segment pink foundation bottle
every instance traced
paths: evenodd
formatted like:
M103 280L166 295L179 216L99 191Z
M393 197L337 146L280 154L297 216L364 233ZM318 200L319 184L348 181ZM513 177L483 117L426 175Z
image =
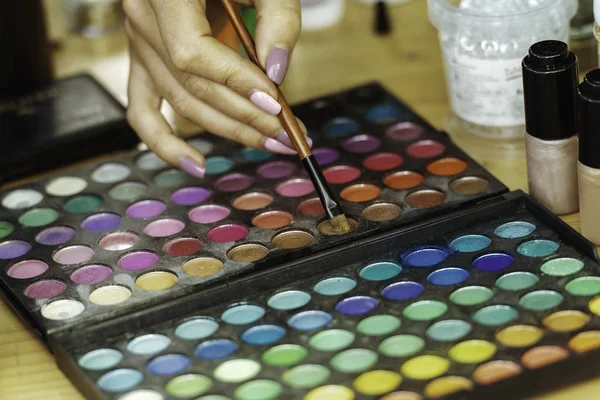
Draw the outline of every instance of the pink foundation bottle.
M578 70L577 59L564 42L550 40L537 43L530 47L529 53L522 62L526 121L526 145L529 194L558 216L576 212L579 208L577 173L577 155L578 151L576 102L578 79Z
M579 158L578 167L579 193L581 217L581 233L589 240L600 247L600 68L588 73L578 90L579 126Z

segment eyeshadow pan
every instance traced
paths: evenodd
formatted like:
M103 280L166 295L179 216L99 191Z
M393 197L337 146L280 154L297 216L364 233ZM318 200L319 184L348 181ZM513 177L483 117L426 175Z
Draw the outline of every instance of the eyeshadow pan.
M272 380L260 379L261 380L256 380L245 383L238 387L235 391L236 398L243 400L271 400L276 399L283 390L281 384Z
M325 235L332 236L346 235L356 230L358 226L358 222L351 218L347 218L350 228L350 232L341 232L335 229L332 225L330 220L325 220L321 222L316 226L319 232Z
M174 273L163 271L152 271L139 276L138 277L135 282L136 286L144 290L153 291L159 291L168 289L176 284L178 279Z
M482 385L489 385L493 383L507 379L520 374L522 372L522 368L514 362L501 360L495 360L482 365L474 370L473 377L476 382Z
M246 325L255 322L263 317L266 311L261 307L257 305L249 304L237 304L229 308L222 313L221 318L224 322L234 325Z
M275 325L259 325L246 329L241 335L241 340L248 344L260 346L265 345L270 345L278 342L284 337L286 333L285 329L279 326Z
M556 258L548 261L543 264L540 269L545 274L553 276L562 277L566 276L571 275L580 271L584 267L584 263L578 259L570 258L566 258Z
M296 179L292 179L284 182L276 186L276 192L285 197L301 197L307 195L311 193L315 190L313 185L311 181L307 179L300 178Z
M374 371L369 371L362 374L355 379L353 383L354 388L359 392L366 395L381 395L397 388L402 383L402 377L398 374L394 372L385 370L372 370Z
M509 267L516 261L512 255L504 253L487 253L476 258L473 262L473 266L478 269L482 271L496 271L504 269Z
M46 228L36 235L36 241L41 244L49 246L53 246L60 245L64 244L72 240L76 237L76 230L70 227L66 226L56 226L54 227Z
M581 329L588 324L591 319L590 316L580 311L570 310L566 310L553 313L544 318L543 321L544 326L554 332L572 332Z
M314 238L310 233L304 231L298 230L291 230L289 231L281 232L275 235L272 239L272 244L276 247L282 249L295 249L304 247L309 245L313 242Z
M87 182L82 178L74 176L65 176L63 177L55 178L47 184L45 188L47 193L54 196L70 196L78 193L84 190L87 186Z
M403 314L405 317L415 321L426 321L436 319L440 317L446 313L448 309L447 305L441 302L433 300L425 300L410 304L409 306L404 309Z
M380 398L380 400L423 400L422 397L417 394L413 392L410 392L403 391L399 392L394 392L386 395Z
M355 398L354 392L350 389L346 387L339 385L327 385L325 386L319 387L312 390L305 396L304 400L316 400L333 399L333 398L341 400L351 400Z
M385 356L397 358L410 356L419 352L424 348L425 344L424 340L418 336L402 334L390 337L382 341L378 348L378 351Z
M430 382L425 389L425 394L430 398L435 399L444 397L451 394L463 391L470 391L474 386L472 382L464 377L456 376L447 376L445 377L438 378Z
M498 278L495 285L504 290L513 291L518 291L526 289L531 287L535 285L539 282L539 278L532 273L526 272L512 272L504 275Z
M427 166L427 170L434 175L441 176L449 176L456 175L463 172L467 169L468 165L465 161L455 158L445 158L438 160L431 163Z
M494 232L497 236L508 239L511 239L524 237L534 232L536 228L535 225L528 222L518 221L514 221L502 225L497 228Z
M441 342L452 342L463 338L471 332L472 328L468 322L461 320L445 320L434 323L426 330L426 334L430 339Z
M14 229L14 225L6 221L0 221L0 239L2 239L8 236L13 233Z
M587 276L574 279L567 283L565 290L570 294L576 296L592 296L596 295L600 293L600 277L592 276Z
M138 157L136 163L138 167L143 170L148 170L152 171L167 167L169 165L155 154L151 152L146 152Z
M290 290L276 294L269 298L268 304L271 308L279 310L291 310L296 309L302 307L308 303L311 298L310 294L302 291L294 290Z
M406 153L412 157L419 158L431 158L436 157L442 154L446 150L446 146L436 141L432 140L423 140L418 142L413 143L406 148Z
M292 174L297 170L297 166L293 163L288 161L274 161L262 165L257 169L257 173L264 178L269 179L281 179L286 177Z
M139 355L152 355L157 354L163 351L169 347L171 343L171 339L165 335L155 334L148 334L139 336L131 340L127 345L127 351Z
M265 246L258 244L252 243L247 244L243 244L232 248L227 252L227 257L233 261L238 262L254 262L258 261L262 259L268 255L269 251Z
M160 356L149 361L146 367L147 371L156 376L171 376L182 373L191 366L191 362L189 358L180 354L168 354Z
M401 118L403 114L397 107L391 104L379 104L372 107L365 113L365 117L368 121L381 124L393 122Z
M58 300L44 304L41 309L41 313L44 318L57 321L69 319L75 317L79 315L85 310L85 306L78 301L70 299L63 300Z
M214 148L214 144L209 141L202 139L198 138L194 138L187 141L188 143L189 144L201 153L206 156L212 153Z
M175 330L175 335L180 338L186 340L200 340L212 336L219 328L219 324L214 319L205 317L201 317L188 320L180 324Z
M298 205L297 210L300 214L310 216L320 216L325 214L325 211L321 202L319 198L312 198L302 202Z
M186 187L176 190L171 196L171 201L175 204L185 206L190 206L198 204L206 200L211 196L211 192L201 187Z
M309 345L315 350L323 352L335 352L348 347L354 342L356 336L352 332L340 329L331 329L329 330L322 331L312 336L309 341Z
M416 187L422 184L425 178L420 174L415 172L409 171L400 171L398 172L392 173L385 176L383 180L384 184L390 188L402 190L403 189L408 189Z
M127 300L132 294L130 289L126 287L118 285L109 285L100 287L91 292L88 298L90 302L99 305L104 306L115 305L123 302Z
M369 336L383 336L391 333L398 329L401 325L401 321L396 316L382 314L365 318L357 324L356 329L361 334Z
M453 240L450 244L450 248L455 251L460 252L475 252L480 251L486 248L492 244L492 240L485 236L481 235L466 235L457 238Z
M40 193L32 189L18 189L11 192L3 198L2 203L3 206L8 209L22 209L32 207L38 204L43 200L44 196Z
M114 183L122 180L126 178L130 175L131 171L126 165L118 163L110 162L102 165L97 168L92 172L91 177L94 181L101 183Z
M523 296L519 301L519 305L524 308L529 310L536 311L545 311L553 308L559 305L563 302L564 298L560 293L554 291L548 290L538 290L540 291L531 292Z
M159 393L155 391L151 390L136 390L131 392L130 392L119 398L119 400L164 400L164 397Z
M361 173L360 170L354 167L345 165L339 166L334 166L327 169L322 172L327 182L331 184L342 184L351 182L359 178Z
M329 148L317 148L313 149L312 153L315 159L320 166L324 166L332 163L336 161L340 158L340 153L336 150Z
M115 393L122 392L133 389L143 381L143 374L135 369L123 368L121 369L113 370L101 376L97 382L98 386L105 391Z
M181 186L187 183L188 179L188 175L184 172L176 169L170 169L165 171L161 172L154 177L153 181L156 186L163 188L169 188Z
M450 365L450 361L441 357L430 355L423 355L411 359L404 363L401 368L403 375L411 379L420 380L429 380L437 377L445 373L448 369Z
M268 160L272 158L274 154L267 151L260 150L252 148L244 148L241 153L244 159L251 162L260 162Z
M126 211L127 216L137 219L142 219L154 217L159 215L165 211L167 207L162 201L154 200L145 200L143 201L137 202L129 206Z
M192 276L201 276L199 277L209 276L215 274L220 271L224 268L224 263L217 259L209 257L201 257L190 260L183 264L182 271L186 274Z
M71 246L64 247L56 251L53 255L53 260L60 264L68 265L72 265L81 263L85 262L89 260L93 257L95 253L93 249L86 245L73 245ZM1 244L0 246L0 254L1 252Z
M531 369L537 369L560 361L569 357L569 352L561 347L555 346L542 346L530 350L524 354L521 361L524 366Z
M272 203L274 199L270 194L262 192L252 192L241 195L237 197L233 200L233 207L240 210L251 211L261 209L266 207Z
M315 310L310 310L298 313L294 315L288 319L288 325L293 328L300 331L309 331L316 330L322 328L326 326L331 322L333 318L330 314L323 311Z
M357 348L343 351L335 355L330 362L331 366L336 370L343 373L358 373L366 370L372 367L377 362L378 358L377 354L371 350L367 349Z
M46 299L55 297L59 295L65 291L67 287L65 283L59 280L53 279L47 279L35 282L26 287L24 291L25 296L32 299Z
M310 389L325 383L329 378L331 374L329 370L325 366L314 364L307 364L305 365L301 365L288 370L283 374L282 378L284 382L294 388L303 389Z
M178 238L170 240L165 243L163 247L163 251L169 255L176 257L181 256L187 256L196 253L202 249L203 245L202 241L196 238L184 237L186 238Z
M50 268L46 262L39 260L26 260L17 263L11 266L7 271L7 275L13 278L18 279L28 279L36 277L46 272Z
M359 274L361 278L371 281L384 281L392 278L396 276L401 273L402 267L396 263L390 262L377 262L379 263L374 263L362 268Z
M411 299L418 296L424 292L424 287L420 284L416 282L410 281L404 281L395 283L389 285L384 288L381 293L383 297L389 300L400 301Z
M445 201L447 197L445 194L436 190L419 190L408 195L405 200L408 205L414 208L429 208L436 207L442 205Z
M469 340L455 345L449 349L448 354L453 361L463 364L477 364L488 360L493 357L497 350L496 344L483 340Z
M87 265L77 269L71 273L70 277L73 282L78 284L89 285L97 284L102 282L110 278L113 274L112 269L108 266L100 264L95 264L93 265Z
M329 296L335 296L339 295L344 294L352 290L356 285L356 281L350 278L346 277L333 277L322 280L315 285L313 289L318 293L322 295Z
M26 227L38 227L45 226L54 222L59 218L60 214L55 210L51 208L34 208L21 215L19 218L19 222Z
M363 166L371 170L376 171L384 171L393 169L398 167L404 163L403 157L395 153L385 152L372 155L364 159Z
M235 242L244 238L248 235L249 229L243 225L235 224L227 224L225 225L218 226L208 231L207 236L208 239L214 242L221 243Z
M339 193L342 199L352 202L365 202L373 200L381 195L381 188L371 184L357 184L345 188Z
M287 212L281 211L268 211L255 216L252 220L253 225L259 228L268 229L278 229L286 226L293 222L293 215Z
M148 187L144 184L139 182L126 182L118 184L109 191L109 196L116 200L125 201L134 201L143 196L148 191ZM158 184L157 177L154 181ZM98 205L96 208L100 206Z
M210 389L212 382L209 378L202 375L194 374L185 374L171 379L165 386L165 390L167 393L177 397L185 398L189 398L201 395Z
M201 343L196 347L195 354L197 357L203 360L217 360L225 358L230 356L235 353L238 349L238 345L234 342L226 339L216 339Z
M158 255L152 252L148 251L134 251L122 255L117 262L118 266L123 269L132 271L139 270L151 267L157 263L159 259Z
M88 370L97 371L105 370L114 367L122 361L124 357L120 351L109 348L99 349L91 351L85 354L79 359L78 364L83 368Z
M366 296L356 296L347 298L340 301L336 304L335 309L342 314L352 316L361 315L366 314L374 310L379 304L378 300L372 297Z
M335 137L342 137L352 135L356 133L360 130L360 126L358 122L352 119L344 117L339 117L333 119L326 124L323 129L326 134Z
M213 156L215 157L210 157L206 159L206 164L205 166L207 175L216 175L224 173L229 171L236 164L233 160L227 157L217 156Z
M489 326L498 326L503 325L512 321L516 319L519 315L517 310L510 306L506 305L493 305L482 308L473 314L473 319L478 323L482 325Z
M101 232L113 229L119 226L122 220L121 216L114 213L105 212L103 213L99 213L89 216L82 221L81 226L84 230L95 232Z
M518 246L517 251L521 255L529 257L542 257L547 256L553 253L558 250L559 244L555 242L550 240L546 240L536 239L524 243Z
M578 353L584 353L595 349L600 347L600 331L594 330L580 333L572 338L569 342L569 348L574 351Z
M250 176L238 173L235 173L224 176L215 182L215 187L222 192L235 192L244 190L250 187L254 182L254 178Z
M468 286L456 290L449 297L450 301L457 305L466 306L474 306L485 302L492 298L494 293L491 289L481 286ZM485 317L488 313L493 315L502 313L502 311L508 311L501 307L496 313L493 308L482 312Z
M544 337L544 332L540 329L534 326L526 325L513 325L502 330L496 334L496 340L504 346L512 348L522 348L529 347L539 342Z
M377 149L381 146L381 140L375 136L367 135L363 134L352 137L343 142L343 146L346 151L353 153L357 153L362 154L371 152Z
M22 256L28 253L32 248L30 244L24 241L20 240L9 240L11 241L0 242L0 259L5 260L10 259L14 259Z
M471 176L459 178L451 182L449 186L450 190L457 194L466 195L474 195L479 194L485 192L488 188L490 184L486 179L479 177Z
M106 250L113 251L119 251L128 249L134 246L138 243L140 239L138 235L132 232L124 231L118 232L110 233L102 237L99 241L99 247Z
M419 138L423 135L424 131L422 127L415 124L411 122L400 122L390 127L385 131L385 135L389 138L396 141L408 141L415 140Z
M146 225L143 230L146 235L153 237L161 237L159 238L168 237L174 235L182 231L185 227L185 223L179 220L171 218L166 218L153 221Z
M192 222L209 224L210 223L218 222L228 217L230 213L229 209L225 207L217 205L203 205L195 208L190 211L188 216Z
M404 263L410 266L417 267L430 267L439 264L447 258L449 254L445 249L437 247L422 247L408 252L403 255L402 259Z
M427 277L427 281L437 286L450 286L458 284L468 279L470 275L469 272L461 268L452 267L450 268L444 268L433 272Z
M217 380L227 383L239 383L253 378L260 372L261 366L258 362L247 359L235 359L224 362L214 369L214 375Z

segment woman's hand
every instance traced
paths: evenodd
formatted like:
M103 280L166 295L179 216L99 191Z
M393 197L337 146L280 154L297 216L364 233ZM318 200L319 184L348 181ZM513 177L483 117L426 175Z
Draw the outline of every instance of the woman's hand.
M172 134L172 129L159 111L163 99L167 101L177 113L211 132L251 147L286 154L296 154L276 115L281 111L275 84L281 84L287 69L288 59L300 32L301 24L300 0L237 0L239 4L255 5L257 10L256 46L259 58L269 77L250 61L212 36L225 24L226 16L219 0L124 0L126 27L130 45L131 67L130 71L128 120L143 141L161 158L195 176L202 177L205 171L205 159L197 150Z

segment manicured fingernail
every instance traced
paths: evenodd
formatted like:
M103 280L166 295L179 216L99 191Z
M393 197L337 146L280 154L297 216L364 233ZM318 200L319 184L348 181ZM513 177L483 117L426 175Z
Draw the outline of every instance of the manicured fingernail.
M289 147L276 140L271 138L267 138L265 141L264 146L267 150L276 153L288 155L293 155L297 154L297 152Z
M191 159L186 157L180 157L179 162L180 168L184 171L193 176L200 178L204 177L206 170L205 168L199 165Z
M289 135L284 131L278 134L277 139L277 140L282 143L286 146L292 149L296 149L295 148L289 137ZM306 135L306 140L310 148L311 147L312 149L313 142L311 138L307 136Z
M266 67L267 75L272 81L278 85L282 83L285 77L287 71L288 65L288 58L289 54L287 49L275 47L269 52L266 62Z
M265 92L256 90L251 94L250 99L252 103L264 111L270 114L274 115L278 115L281 110L281 106L275 99Z

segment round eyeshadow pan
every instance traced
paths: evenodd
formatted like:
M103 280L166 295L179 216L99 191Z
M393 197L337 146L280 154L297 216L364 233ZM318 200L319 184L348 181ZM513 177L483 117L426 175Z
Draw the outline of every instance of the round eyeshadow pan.
M249 229L243 225L235 224L228 224L224 225L218 226L208 231L207 236L208 239L214 242L221 243L225 243L238 241L246 237L249 233Z
M474 195L479 194L485 192L488 188L490 184L486 179L480 177L472 176L468 176L453 180L450 184L449 187L452 192L462 195Z
M447 197L446 194L436 190L419 190L408 195L405 200L407 204L411 207L420 209L436 207L442 205L445 201Z
M232 203L233 207L240 210L252 211L264 208L271 204L274 199L270 194L262 192L251 192L239 196L234 199Z
M535 285L539 282L539 277L532 273L528 272L523 272L519 271L506 274L500 277L496 281L496 286L504 290L513 291L517 291L526 289L531 287Z
M171 376L179 374L188 369L191 365L191 360L186 356L179 354L166 354L168 355L163 355L149 361L146 366L147 371L156 376Z
M480 286L469 286L458 289L451 294L449 298L452 303L463 306L472 306L484 303L493 297L494 292L490 289L486 287Z
M233 173L222 177L215 182L215 187L219 190L223 192L235 192L244 190L250 187L254 182L254 178L250 176L242 174L237 173Z
M207 175L216 175L224 173L229 171L236 164L233 160L227 157L217 156L213 156L215 157L210 157L206 159L206 164L205 166Z
M578 353L585 353L600 347L600 331L594 330L596 331L589 331L580 333L573 337L569 342L569 348Z
M451 176L459 174L463 172L467 169L468 165L465 161L455 158L445 158L438 160L431 163L427 166L427 171L434 175L441 176Z
M255 262L262 259L268 255L269 249L262 245L253 243L244 244L231 248L227 253L227 257L233 261L238 262Z
M332 329L328 330L325 330L315 334L309 340L309 345L315 350L323 352L335 352L343 349L351 345L355 339L355 334L349 331L338 329Z
M377 353L374 352L368 349L357 348L346 350L335 355L330 362L331 366L338 371L344 373L358 373L369 369L375 365L378 359Z
M171 201L175 204L185 206L190 206L198 204L203 202L209 198L211 194L210 191L201 187L187 187L176 190L171 196Z
M136 281L135 279L136 286L144 290L153 291L159 291L168 289L176 284L178 280L177 274L171 272L163 271L151 271L137 277Z
M346 151L353 153L369 153L379 148L382 143L380 139L374 136L368 135L360 135L354 136L344 141L343 146Z
M515 363L510 361L496 360L497 361L492 361L482 365L475 369L473 376L475 381L483 385L487 385L519 375L522 371L522 367Z
M558 306L563 302L564 298L560 293L554 291L548 290L539 290L527 294L520 298L519 303L520 306L528 310L535 311L546 311Z
M359 274L361 278L370 281L384 281L393 278L401 273L402 267L396 263L390 262L377 262L369 265L361 269Z
M54 179L47 184L45 188L47 193L54 196L71 196L75 194L79 193L84 190L87 186L87 182L82 178L74 176L65 176L63 177L59 177Z
M163 395L155 391L151 390L135 390L130 392L119 398L119 400L164 400Z
M310 294L302 291L296 290L290 290L278 293L270 297L267 303L269 307L278 310L292 310L300 308L304 306L309 302L311 298Z
M59 218L60 214L55 210L51 208L35 208L26 212L19 217L19 222L25 227L38 227L45 226L54 222Z
M502 225L495 229L494 234L500 237L508 239L512 239L519 238L527 236L535 231L536 226L528 222L518 221L514 221Z
M553 241L549 240L536 239L524 243L518 246L517 251L521 255L529 257L544 257L549 255L555 252L559 248L559 244Z
M2 239L12 234L13 233L15 228L14 225L6 221L0 221L0 239Z
M262 346L267 345L271 345L280 341L286 335L286 329L276 325L259 325L246 329L240 336L242 341L250 345Z
M333 318L330 314L323 311L313 310L309 310L298 313L292 316L288 321L288 325L293 328L300 331L310 331L322 328L329 324Z
M445 373L450 366L450 361L441 357L430 355L423 355L411 359L404 363L400 370L405 377L416 380L429 380L437 377Z
M184 238L177 238L170 240L165 243L163 247L163 251L167 254L175 257L184 256L188 256L198 252L203 248L203 244L201 240L196 238L182 237Z
M275 190L281 195L285 197L301 197L312 193L315 189L311 181L307 179L300 178L296 179L292 179L284 182L277 185Z
M113 274L112 269L108 266L100 264L95 264L93 265L87 265L77 269L71 273L70 278L74 283L85 285L91 285L100 283L105 281L110 278Z
M363 166L368 169L375 171L384 171L393 169L398 167L404 163L403 157L395 153L384 152L372 155L368 157L363 160Z
M328 165L336 161L340 158L340 153L336 150L329 148L317 148L313 149L312 153L318 164L322 166Z
M319 198L312 198L302 202L297 206L297 210L301 215L314 216L320 216L325 214L325 211L321 202Z
M131 171L126 165L118 163L105 163L94 170L91 175L92 180L101 183L114 183L122 180L126 178L130 175Z
M481 235L466 235L457 238L452 241L449 245L452 250L459 252L475 252L480 251L486 248L491 245L492 241L491 239L485 236Z
M472 390L474 385L470 380L461 376L446 376L435 379L426 385L424 394L430 398L439 398L459 392Z
M267 151L260 150L252 148L244 148L241 153L243 158L248 161L253 162L260 162L268 160L275 156L274 154Z
M103 212L105 213L99 213L89 216L82 221L81 226L82 229L93 232L101 232L109 230L114 229L119 226L122 220L121 216L117 214L113 213Z
M202 343L197 346L195 350L195 356L203 360L219 360L230 356L235 353L238 349L238 345L234 342L226 339L214 339Z
M91 351L83 355L78 361L79 366L87 370L96 371L106 370L115 366L123 360L124 356L120 351L108 348L104 348Z
M145 200L133 204L128 207L126 211L127 216L137 219L141 219L154 217L159 215L165 211L167 207L163 202L156 200Z
M344 188L340 193L340 197L345 200L351 202L365 202L373 200L380 196L381 192L380 188L374 185L370 184L357 184Z
M578 259L570 258L557 258L545 262L541 267L541 271L545 274L553 276L562 277L566 276L571 275L580 271L584 267L584 263Z
M357 332L369 336L383 336L391 333L398 329L401 325L401 321L396 316L382 314L365 318L358 323L356 327Z
M191 221L198 223L203 223L208 224L218 222L228 217L230 213L229 209L225 207L217 205L204 205L195 208L190 211L188 215Z
M198 138L194 138L187 141L190 145L200 152L206 156L212 153L214 149L214 144L210 141Z
M446 150L446 146L436 141L430 140L424 140L417 142L413 143L406 148L407 154L415 158L431 158L436 157L442 154Z
M20 257L28 253L32 249L31 245L27 242L20 240L9 240L11 241L0 242L0 260L4 260L13 259Z
M256 380L245 383L238 387L234 392L236 399L243 400L273 400L278 398L283 389L281 384L272 380L260 379L261 380Z
M108 392L116 393L130 390L137 386L142 382L144 377L142 373L134 369L124 368L122 369L117 369L109 372L103 375L98 379L97 384L100 388Z
M29 298L34 299L47 299L55 297L59 295L65 291L67 287L65 283L59 280L53 279L48 279L35 282L26 287L24 291L24 295Z
M405 317L415 321L426 321L435 319L440 317L446 313L448 309L447 305L441 302L432 300L426 300L413 303L404 309L403 314Z
M370 312L374 310L379 304L378 300L372 297L366 296L356 296L347 298L340 301L336 304L335 309L342 314L350 316L362 315Z
M38 204L43 200L44 196L36 190L30 189L18 189L11 192L2 199L2 204L5 208L10 209L22 209L32 207Z
M69 242L75 238L77 233L75 229L67 226L56 226L54 227L50 227L43 230L36 235L36 241L43 245L51 246L62 245Z
M221 316L221 319L225 322L232 325L246 325L257 321L263 317L266 311L261 307L257 305L247 304L239 304L231 307L224 311Z
M425 247L421 248L418 248L405 253L402 257L403 262L407 265L414 267L430 267L438 264L445 260L449 256L448 251L442 248L436 247Z
M358 226L358 222L351 218L346 218L350 228L350 232L342 232L335 228L333 226L330 220L326 219L320 222L317 226L319 232L324 235L331 236L335 236L346 235L356 230Z
M192 276L209 276L217 273L224 268L224 263L217 259L209 257L201 257L190 260L183 264L182 269L183 273Z
M453 361L463 364L477 364L488 360L496 354L497 348L495 344L482 340L469 340L455 345L449 349L448 354Z
M168 348L171 344L171 339L167 336L159 334L148 334L139 336L133 339L127 344L126 348L128 352L138 355L149 356L160 353Z
M364 209L361 215L367 220L377 222L382 222L389 221L393 220L397 218L401 215L403 211L401 207L395 204L389 203L377 203L369 206Z
M327 182L331 184L343 184L351 182L359 178L361 174L360 170L356 168L351 166L342 165L340 166L334 166L327 169L323 171L324 176Z
M278 233L272 238L272 244L276 247L282 249L295 249L305 247L309 245L313 242L314 238L310 233L304 231L298 230L291 230Z
M115 200L132 202L142 197L148 191L148 187L144 183L138 182L125 182L119 184L115 186L109 190L109 196ZM158 177L154 179L156 183Z
M139 270L151 267L157 263L159 259L158 255L152 252L148 251L134 251L125 254L121 256L117 262L117 265L121 268L125 270L131 270L129 271Z
M596 295L600 293L600 277L594 276L587 276L574 279L569 282L565 286L565 290L570 294L576 296L592 296Z
M282 377L284 382L294 388L301 389L310 389L325 383L329 378L331 374L329 370L325 366L314 364L307 364L295 367L285 372Z
M46 272L50 268L46 262L39 260L26 260L17 263L11 266L7 271L7 275L13 278L18 279L28 279L36 277Z
M71 245L73 246L64 247L56 251L53 255L53 260L59 264L68 265L72 265L81 263L85 262L89 260L94 256L95 252L91 247L84 245ZM1 243L0 246L0 258L2 258L1 255Z
M202 375L194 374L187 374L178 376L170 380L164 387L165 391L170 395L180 398L192 398L203 394L211 388L212 384L211 379ZM145 398L142 400L150 400Z
M81 302L74 300L67 299L63 300L58 300L44 304L41 308L41 313L44 318L51 320L59 321L68 319L79 315L85 310L85 306Z
M511 255L506 253L487 253L476 258L473 262L473 266L478 269L482 271L497 271L508 268L515 262L515 258Z
M433 323L426 331L426 335L433 340L440 342L449 342L459 340L466 336L471 332L472 328L468 322L461 320L446 320Z
M219 328L219 324L214 319L206 317L199 317L197 318L190 319L179 324L175 330L175 335L180 338L186 340L200 340L212 336Z
M424 292L424 287L420 284L416 282L410 281L401 281L389 285L384 288L381 293L383 297L389 300L398 301L402 301L411 299L416 297L420 295Z
M329 121L324 127L323 130L327 135L334 137L342 137L352 135L356 133L360 130L360 126L358 122L353 119L348 118L344 117L339 117Z
M401 171L397 172L391 173L384 177L383 181L385 185L393 189L403 190L413 188L418 186L422 184L425 180L424 176L416 172L408 171Z
M369 371L362 374L354 380L353 387L359 392L366 395L381 395L389 392L397 388L402 383L402 377L398 374L394 372L385 370L372 370L374 371Z
M528 325L513 325L499 331L496 335L496 340L504 346L512 348L523 348L532 346L541 340L544 335L544 331L537 327Z
M246 359L235 359L224 362L214 369L214 375L217 380L227 383L236 383L245 381L253 378L261 371L261 366L257 361Z
M506 324L516 319L519 315L517 310L510 306L506 305L492 305L483 308L474 313L472 318L479 324L487 326L498 326Z
M449 268L444 268L433 272L427 277L427 281L437 286L450 286L458 284L468 279L470 275L469 272L461 268L453 267Z
M119 304L125 301L131 297L132 293L130 289L126 287L118 285L109 285L100 287L92 291L88 297L89 301L95 304L103 306L109 306Z
M422 127L410 122L401 122L391 126L385 131L385 135L389 138L395 141L408 141L415 140L421 137L424 131Z
M292 174L297 170L297 166L293 163L288 161L274 161L262 165L257 169L257 173L262 177L268 179L281 179L287 177Z
M345 386L337 385L325 385L312 390L305 396L304 400L320 400L329 399L333 398L341 400L350 400L354 399L355 395L353 391Z
M143 232L147 235L153 237L168 237L176 234L182 231L185 227L185 223L177 219L170 218L166 218L153 221L149 223L143 228Z
M252 224L258 228L269 229L277 229L282 228L290 224L294 219L293 215L287 212L275 210L276 211L270 211L264 212L256 216L252 220Z
M157 156L155 153L150 152L146 152L139 156L136 161L136 165L143 170L152 171L164 168L168 166L168 164Z
M339 295L344 294L352 290L356 285L356 281L350 278L346 277L332 277L320 281L314 286L313 290L319 294L327 296L335 296Z
M369 122L381 124L393 122L401 118L403 114L401 110L395 106L391 104L387 104L379 104L372 107L366 112L365 117Z
M569 352L561 347L557 346L542 346L535 348L528 351L524 354L521 360L522 364L528 368L535 369L543 367L563 360L569 357Z

